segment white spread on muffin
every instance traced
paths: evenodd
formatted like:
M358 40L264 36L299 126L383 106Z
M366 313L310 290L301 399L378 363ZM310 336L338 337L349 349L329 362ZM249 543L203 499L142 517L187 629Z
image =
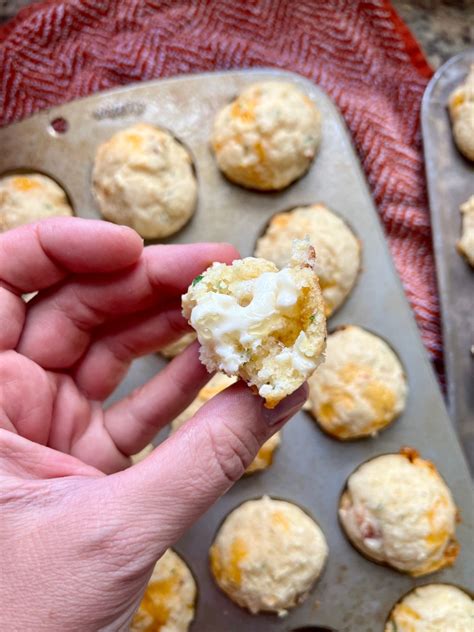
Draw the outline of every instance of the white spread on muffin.
M323 300L314 269L314 251L307 241L295 241L293 254L287 267L280 271L274 264L263 259L250 258L234 261L231 266L216 262L194 281L183 298L183 313L197 333L201 348L200 359L210 372L217 370L239 377L257 388L260 395L265 398L267 406L271 408L301 385L321 362L326 333Z

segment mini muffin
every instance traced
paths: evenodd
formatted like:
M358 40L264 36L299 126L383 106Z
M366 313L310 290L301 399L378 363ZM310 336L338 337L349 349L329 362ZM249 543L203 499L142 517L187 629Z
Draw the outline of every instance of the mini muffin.
M221 371L230 376L239 376L264 398L268 408L273 408L285 397L297 389L312 373L322 360L326 331L323 300L314 268L314 250L307 241L295 241L293 252L287 267L280 270L270 261L250 257L231 264L215 263L195 279L182 300L184 316L196 331L201 347L199 356L209 372Z
M397 603L390 614L385 627L385 632L467 632L474 630L474 603L472 599L467 593L452 585L446 584L430 584L413 589Z
M172 432L174 432L193 416L207 401L223 390L237 381L235 377L229 377L222 373L218 373L211 379L207 385L200 390L197 398L171 423ZM245 473L249 474L266 469L272 465L274 453L281 443L281 433L280 431L275 434L263 444L254 460L247 469Z
M49 177L39 174L10 175L0 179L0 232L43 219L56 216L73 216L73 211L62 188Z
M141 603L132 621L130 629L131 632L153 632L157 631L164 632L187 632L194 617L196 597L197 590L193 575L183 560L169 548L156 564Z
M109 220L132 227L144 238L164 238L178 231L190 218L195 210L197 195L197 184L193 172L191 158L187 150L166 131L148 124L140 123L118 132L98 148L93 171L93 189L102 215Z
M432 463L420 458L416 451L405 447L400 454L388 454L377 457L363 464L350 476L340 502L339 515L344 530L349 539L360 552L373 561L386 564L415 577L434 572L454 563L460 549L455 539L455 530L457 511L450 491Z
M255 614L261 611L275 612L281 615L302 602L322 572L328 553L328 549L324 535L319 527L307 514L294 504L265 496L259 499L246 502L230 513L219 530L210 551L211 571L218 585L234 602Z
M176 357L196 340L196 332L190 332L185 334L175 342L169 344L161 349L160 352L164 357L170 359Z
M457 244L457 248L460 253L465 256L470 265L474 267L474 194L463 204L460 207L462 215L462 234L460 239Z
M314 102L293 84L285 82L270 81L251 85L242 91L236 100L223 108L216 116L211 142L219 167L230 180L246 187L262 190L277 190L285 187L305 173L314 158L320 141L321 131L320 114Z
M357 326L345 326L328 336L325 362L309 380L309 389L310 411L323 430L338 439L352 439L374 435L393 421L404 410L407 392L406 380L401 364L393 351L382 339Z
M474 161L474 63L464 83L454 90L449 99L449 109L452 125L453 135L457 146L460 152L468 159Z
M303 239L307 236L315 249L316 255L315 270L317 274L322 292L326 309L326 316L329 317L346 299L355 283L361 265L361 249L359 241L344 221L322 204L315 204L310 206L296 208L288 212L279 213L273 217L264 235L258 240L255 255L272 261L280 268L286 265L291 255L292 239Z

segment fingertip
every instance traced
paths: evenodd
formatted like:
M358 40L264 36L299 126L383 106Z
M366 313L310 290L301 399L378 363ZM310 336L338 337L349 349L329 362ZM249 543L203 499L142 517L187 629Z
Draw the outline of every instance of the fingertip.
M121 225L109 224L120 232L127 246L130 251L134 251L137 259L138 259L144 247L144 240L135 230L130 227Z
M301 385L301 386L278 403L277 407L271 408L264 407L263 412L264 417L269 426L274 426L289 419L297 413L303 406L308 398L309 388L306 382Z
M92 272L99 271L106 272L124 268L138 261L143 249L143 240L133 229L101 220L96 220L80 218L64 217L53 218L40 222L36 225L38 237L45 252L59 264L74 272Z
M222 248L224 255L225 259L224 263L231 263L236 260L241 258L241 254L235 246L230 243L226 242L222 242L215 244Z
M249 422L255 424L256 420L264 420L264 400L256 393L243 381L239 380L218 393L201 408L198 410L208 414L211 410L214 415L235 418L237 423L241 423L241 419L246 424Z

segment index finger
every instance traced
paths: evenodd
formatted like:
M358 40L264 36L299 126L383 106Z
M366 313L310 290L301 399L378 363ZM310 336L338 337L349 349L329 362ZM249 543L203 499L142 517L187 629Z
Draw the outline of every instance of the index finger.
M18 294L40 290L52 286L72 273L105 273L124 269L139 260L143 247L143 241L136 232L129 228L98 220L88 220L80 218L53 218L27 225L0 234L0 284Z
M152 318L154 314L148 310L155 310L155 315L172 302L176 303L195 277L215 261L229 262L240 255L232 246L224 244L201 243L182 245L156 245L145 248L137 263L124 270L110 274L76 275L48 291L41 293L30 303L20 340L15 348L48 370L70 368L83 356L90 344L100 333L104 334L111 321L118 326L122 336L115 341L120 345L120 340L126 349L136 349L137 355L141 355L141 349L150 347L152 343L148 326L143 329L134 316L146 315ZM163 332L156 332L162 345L166 338Z

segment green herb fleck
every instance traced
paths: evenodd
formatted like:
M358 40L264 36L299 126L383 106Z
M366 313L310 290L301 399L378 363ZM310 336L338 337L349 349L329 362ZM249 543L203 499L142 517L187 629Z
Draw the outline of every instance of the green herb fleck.
M192 286L194 286L198 283L203 279L203 275L198 275L193 279L192 284Z
M313 323L315 319L316 315L314 314L312 314L309 319L310 322Z
M392 626L392 631L394 632L398 632L398 627L396 623L394 622L396 621L391 620L390 622Z

